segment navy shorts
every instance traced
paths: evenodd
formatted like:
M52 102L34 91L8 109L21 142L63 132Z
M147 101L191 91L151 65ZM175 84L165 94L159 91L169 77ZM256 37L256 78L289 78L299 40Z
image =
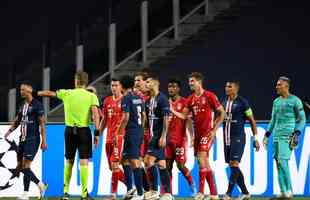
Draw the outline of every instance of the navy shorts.
M142 144L143 140L143 129L134 129L132 130L126 130L126 133L124 139L123 150L122 155L122 159L139 159L140 157L140 148Z
M244 151L245 143L245 137L241 137L243 138L232 138L229 146L225 144L224 145L225 162L228 163L230 163L230 161L236 161L240 162Z
M40 144L40 138L36 138L38 139L34 139L22 141L19 144L17 152L17 157L18 161L22 161L24 159L28 160L33 161L33 160L35 156L38 151Z
M159 138L152 138L150 143L149 144L147 152L147 155L153 156L158 160L165 160L165 148L160 148L158 144L159 140Z

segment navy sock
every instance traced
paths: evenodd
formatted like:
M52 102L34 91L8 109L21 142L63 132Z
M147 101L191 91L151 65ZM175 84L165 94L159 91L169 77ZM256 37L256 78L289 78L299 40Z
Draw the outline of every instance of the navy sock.
M140 197L143 193L143 180L142 176L143 172L142 173L143 169L141 168L136 168L134 169L133 170L134 177L135 183L135 184L137 191L137 192Z
M167 193L171 193L171 190L170 185L171 187L170 180L170 175L167 169L160 169L160 174L161 184L162 184L164 188L164 192Z
M123 165L123 168L126 182L127 190L131 190L132 188L132 184L133 186L132 181L132 170L130 165Z
M249 193L246 186L244 182L244 178L243 174L240 169L241 168L238 168L239 172L239 177L238 175L237 183L241 190L243 194L249 194Z
M236 183L237 183L237 181L239 174L240 171L238 167L230 167L231 171L231 174L230 175L228 188L226 194L231 195L232 192Z
M35 183L36 184L38 184L40 181L35 175L30 168L24 168L22 171L25 177L26 175L30 180L31 181Z
M141 168L143 176L143 185L144 191L149 191L150 189L149 182L146 172L144 168Z
M158 170L156 165L153 165L153 166L149 168L151 176L152 176L152 190L157 191L158 191L158 183L159 185L158 181L159 173L158 175Z
M24 191L29 191L30 182L30 178L28 176L24 175L23 177Z

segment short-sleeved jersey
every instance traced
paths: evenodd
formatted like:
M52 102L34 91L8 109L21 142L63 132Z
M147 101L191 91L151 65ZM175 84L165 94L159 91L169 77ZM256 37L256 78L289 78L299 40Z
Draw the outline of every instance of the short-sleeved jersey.
M248 117L252 115L252 111L247 100L241 96L237 96L236 98L232 100L227 97L229 96L225 96L221 101L226 113L224 121L223 131L224 133L226 144L229 144L230 137L239 138L244 136L244 126L246 121Z
M190 110L192 112L192 116L194 124L194 128L195 134L199 136L206 135L209 133L212 128L212 120L213 112L218 109L221 105L218 99L214 93L205 90L202 95L198 96L194 94L190 95L187 99L187 106Z
M109 143L113 143L114 137L116 136L117 130L120 125L122 119L123 113L121 105L122 96L116 99L115 100L113 96L109 96L104 99L102 111L104 119L106 124L107 130L107 135L106 142ZM124 133L124 129L122 132L122 136Z
M64 104L65 120L65 122L66 126L75 127L85 127L89 126L90 122L91 114L91 107L94 106L99 106L98 98L95 94L90 92L83 88L77 88L73 89L69 89L67 90L63 89L56 91L56 95L58 99L62 100Z
M21 137L20 135L20 137L21 141L38 139L40 138L40 134L39 130L40 120L39 122L40 117L44 116L44 111L42 103L35 99L33 99L30 104L29 104L25 102L19 106L17 117L20 124Z
M305 114L301 100L296 96L294 95L289 95L288 98L284 98L280 97L276 98L273 103L272 114L272 118L269 125L267 129L268 131L273 133L273 137L274 141L281 139L287 140L292 133L296 130L303 131L305 124Z
M168 138L168 141L172 143L179 144L183 142L186 138L186 120L180 118L175 115L171 112L169 118ZM182 97L178 99L171 103L172 108L177 112L182 113L184 109L186 106L186 99Z
M121 103L122 107L122 111L126 113L129 113L129 120L126 127L126 130L133 129L142 129L142 114L145 110L145 107L143 101L140 97L136 95L131 92L128 93L128 94L124 96Z
M149 119L149 123L151 135L154 138L160 138L163 130L163 125L164 121L163 121L165 116L169 116L170 112L170 105L168 99L164 94L160 92L158 95L149 99L146 105L147 114Z

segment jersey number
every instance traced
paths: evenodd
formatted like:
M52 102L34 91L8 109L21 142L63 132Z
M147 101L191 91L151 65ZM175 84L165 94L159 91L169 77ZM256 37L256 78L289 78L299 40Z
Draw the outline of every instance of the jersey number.
M137 110L138 124L141 125L142 123L142 113L141 115L142 111L142 110L141 106L137 106Z

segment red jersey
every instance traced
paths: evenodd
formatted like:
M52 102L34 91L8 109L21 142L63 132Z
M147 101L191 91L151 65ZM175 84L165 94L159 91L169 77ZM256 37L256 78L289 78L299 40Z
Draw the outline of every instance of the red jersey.
M212 120L213 111L217 110L221 105L217 97L214 93L205 90L202 95L198 96L194 94L190 95L187 99L187 106L190 110L192 113L193 120L194 124L195 135L199 136L206 135L209 133L212 128Z
M107 130L107 137L106 142L108 143L112 143L118 128L121 122L122 118L123 112L121 108L121 101L122 97L117 98L119 99L114 99L113 96L109 96L104 99L104 101L102 111L104 119L106 124ZM125 132L125 131L123 129L122 134L123 136Z
M145 103L150 97L142 92L138 90L134 91L134 93L135 94L141 98L144 102Z
M185 139L186 141L186 120L180 118L175 115L171 112L169 118L168 136L169 142L177 144L183 143ZM184 109L186 106L186 99L182 97L182 98L179 99L173 102L172 103L172 108L177 112L182 113Z

